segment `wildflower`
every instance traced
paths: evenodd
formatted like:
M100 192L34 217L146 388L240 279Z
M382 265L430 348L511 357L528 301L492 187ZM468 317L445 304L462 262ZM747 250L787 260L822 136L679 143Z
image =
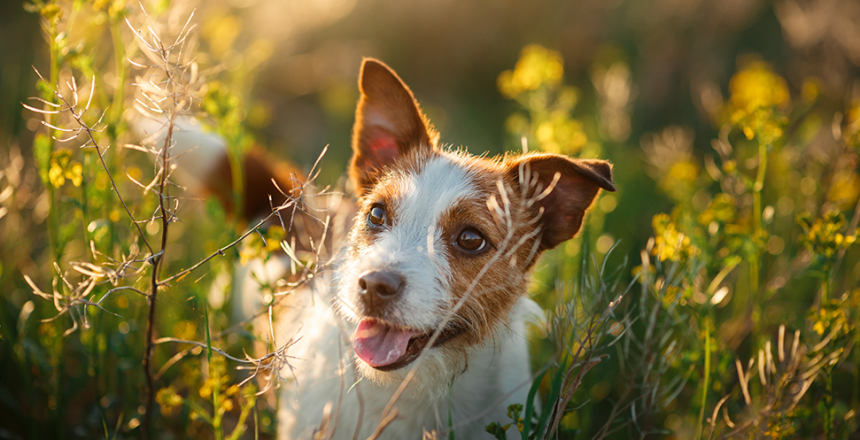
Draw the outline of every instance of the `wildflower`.
M83 177L83 168L81 163L77 161L71 160L72 152L66 149L61 149L54 152L52 156L48 173L48 179L52 186L58 188L64 185L67 179L70 180L75 187L79 187L82 183Z
M696 183L700 174L693 155L693 145L694 135L693 130L688 127L676 126L670 126L657 133L647 133L642 137L641 146L651 166L649 172L658 182L659 187L674 199L678 201L690 200L696 189Z
M585 132L583 123L570 115L579 98L577 89L563 84L563 61L559 53L537 45L531 45L524 48L513 70L506 71L499 75L497 83L500 91L507 98L514 99L523 106L527 113L518 112L510 116L506 122L507 131L513 134L518 140L524 137L538 142L537 147L544 151L556 153L575 154L585 147L589 140Z
M673 163L667 172L658 182L660 188L677 200L688 199L690 194L694 192L695 188L695 183L699 175L699 166L691 161L686 160Z
M734 198L726 193L721 193L714 196L706 210L699 214L697 219L700 224L704 226L707 226L714 222L725 224L734 219L735 215Z
M235 384L231 386L225 391L225 395L229 397L234 395L238 393L239 390L239 386Z
M654 216L652 220L652 226L655 233L655 245L650 253L655 256L661 261L685 261L691 257L698 255L700 251L696 246L691 243L690 237L677 230L676 226L667 214L663 213Z
M182 405L183 401L182 397L177 394L174 388L171 386L159 390L156 395L156 401L161 407L162 413L170 413L174 407Z
M850 316L852 296L847 293L841 297L825 301L817 312L813 306L808 315L810 321L813 322L813 329L819 336L823 337L832 333L832 338L837 338L850 335L853 329L852 320Z
M549 119L539 124L535 131L535 135L544 151L556 153L570 153L578 151L587 143L587 137L583 131L583 126L581 122L568 116L565 112L553 112Z
M201 387L198 392L199 396L204 399L208 399L211 396L213 388L212 387L212 383L211 379L207 379Z
M789 94L786 81L781 77L773 73L770 66L762 61L754 61L747 64L731 78L729 85L730 101L735 110L750 113L761 107L785 107L789 102Z
M729 84L730 100L730 117L731 123L741 129L747 139L751 140L758 135L761 142L769 145L783 136L783 127L787 121L786 117L780 115L775 111L786 107L789 103L789 94L786 81L780 76L773 73L771 67L763 61L754 61L748 63L732 77Z
M563 75L563 60L559 52L537 45L528 45L522 49L519 59L516 64L514 70L508 70L501 73L497 81L498 86L503 95L513 99L524 92L536 90L543 85L554 85L560 83Z
M264 234L265 242L261 239L261 235L255 234L248 238L240 251L240 261L243 266L247 264L251 260L257 258L265 259L267 255L280 249L281 243L286 237L286 233L281 226L276 225L267 229Z
M39 12L42 16L49 21L59 21L62 17L62 9L60 5L53 3L45 5Z
M846 249L853 245L858 239L858 231L848 234L844 234L840 232L845 225L845 221L844 216L840 213L831 211L825 214L824 217L812 220L808 214L804 214L798 217L797 221L803 229L803 233L801 237L801 242L811 251L815 254L829 259L842 249Z

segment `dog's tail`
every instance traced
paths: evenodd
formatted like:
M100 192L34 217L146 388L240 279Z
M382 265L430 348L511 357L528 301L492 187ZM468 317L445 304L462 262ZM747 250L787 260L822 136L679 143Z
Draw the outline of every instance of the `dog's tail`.
M325 245L318 240L323 227L308 210L312 208L308 200L313 199L312 190L305 183L305 177L297 167L287 162L275 160L260 148L254 147L241 158L242 182L238 200L235 194L233 172L225 139L215 134L206 132L199 121L192 118L177 118L171 134L172 144L170 151L176 165L173 175L179 183L186 187L189 194L198 197L216 199L228 213L239 221L240 228L253 227L268 217L261 229L283 225L286 234L284 240L293 245L293 252L300 257L310 252L319 252L314 246ZM261 305L261 280L273 281L289 276L290 261L285 253L278 253L266 261L253 259L245 264L236 263L231 284L228 277L213 284L213 289L222 289L232 284L232 297L235 304L233 320L240 321L254 315ZM164 143L166 136L166 121L142 118L134 122L133 127L145 143L158 146ZM277 215L270 215L281 206L288 206Z
M289 199L300 197L305 177L298 168L286 162L271 159L267 153L256 147L247 152L241 160L242 174L242 183L238 201L241 206L237 211L237 200L234 194L233 171L224 139L215 134L205 132L199 121L189 118L179 118L173 126L171 155L175 158L177 165L176 173L180 182L198 195L217 198L227 212L244 222L253 223L268 216L274 207L280 206ZM164 121L142 118L134 123L134 127L149 144L160 145L166 136L166 125Z

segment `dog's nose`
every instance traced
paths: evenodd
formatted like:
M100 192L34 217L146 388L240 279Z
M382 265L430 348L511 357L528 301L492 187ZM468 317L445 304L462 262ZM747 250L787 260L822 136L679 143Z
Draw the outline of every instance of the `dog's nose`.
M361 298L365 305L372 311L382 306L387 302L397 297L403 289L405 281L401 275L391 271L367 271L360 275L358 281Z

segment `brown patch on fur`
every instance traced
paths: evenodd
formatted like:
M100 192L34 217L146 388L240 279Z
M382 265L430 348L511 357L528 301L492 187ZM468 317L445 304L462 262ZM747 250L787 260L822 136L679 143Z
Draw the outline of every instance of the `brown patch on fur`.
M599 188L615 192L615 187L612 182L611 165L606 161L590 159L573 159L562 155L547 153L534 153L512 158L507 161L508 172L514 180L527 179L526 173L531 173L531 177L537 177L538 191L546 190L552 183L557 173L559 178L551 192L537 204L545 210L540 219L542 227L541 250L552 249L559 244L572 238L579 230L587 210L595 199Z
M393 70L378 60L366 58L362 64L359 80L359 86L361 94L356 111L356 120L354 125L352 143L354 154L349 167L349 173L356 193L361 196L385 168L414 148L434 148L439 138L422 112L410 89L402 81Z
M470 169L478 195L453 207L444 215L441 223L449 257L450 276L449 281L452 294L457 300L467 294L470 296L458 313L453 325L466 327L469 331L449 343L452 348L464 348L493 338L501 323L506 322L513 306L526 291L531 269L541 253L574 236L579 229L585 214L600 188L613 190L610 165L605 161L573 159L558 155L538 154L508 156L498 159L486 159L459 154L455 160ZM464 251L456 245L457 236L466 227L475 227L488 241L488 249L477 254ZM503 182L513 215L513 230L510 236L507 224L490 211L487 202L493 196L501 205L503 198L498 186L499 181ZM525 188L520 178L519 165L527 162L538 183L537 187ZM561 174L559 181L547 197L530 207L526 206L529 200L548 186L557 171ZM483 274L478 283L474 282L483 270Z
M448 252L450 270L449 285L455 301L469 294L469 298L458 312L454 325L462 326L470 330L448 344L450 348L459 350L494 338L500 324L506 322L513 306L527 290L528 275L538 255L531 255L537 236L527 238L538 225L527 223L536 214L531 210L523 210L520 218L514 218L514 229L510 235L507 224L490 211L487 202L493 196L500 204L502 199L497 182L501 181L508 189L505 194L511 202L512 213L525 202L517 185L501 161L459 155L458 160L472 170L477 196L462 202L443 215L442 226ZM457 236L466 227L474 227L488 240L488 248L477 254L464 251L456 244ZM481 278L475 281L483 271Z
M365 60L359 82L362 94L358 106L353 136L354 156L351 163L350 174L359 198L359 212L350 234L351 257L355 258L375 241L376 232L367 226L367 214L374 203L385 204L389 222L397 222L397 205L402 196L400 185L404 174L418 174L428 160L442 154L470 172L477 195L453 206L443 215L440 224L450 270L447 282L452 296L451 306L467 294L468 298L448 327L466 330L443 345L451 354L464 352L467 347L489 341L507 320L515 303L526 293L530 272L540 254L573 237L581 227L586 211L601 188L612 191L611 165L606 161L575 159L560 155L542 153L506 156L488 159L461 153L440 152L436 147L437 137L407 86L386 65L374 60ZM484 252L470 253L456 246L457 236L466 227L475 227L488 241L488 248ZM509 200L513 229L488 206L488 200L494 198L501 206L505 197ZM540 200L534 199L553 182L556 172L560 177L552 191ZM505 193L503 198L497 182L502 182Z

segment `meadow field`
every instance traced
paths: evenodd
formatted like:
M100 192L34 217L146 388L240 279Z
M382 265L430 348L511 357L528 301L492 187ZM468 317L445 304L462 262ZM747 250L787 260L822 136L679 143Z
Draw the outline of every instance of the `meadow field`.
M312 243L343 242L337 226L351 221L316 209L312 200L294 197L260 224L241 221L243 157L253 150L295 165L297 183L346 204L356 200L346 182L359 65L365 56L383 59L409 84L446 145L489 156L526 149L611 160L617 193L601 192L576 239L546 253L537 264L529 294L546 312L545 322L529 329L534 380L529 390L542 404L511 405L508 418L486 426L498 439L517 429L524 439L860 439L860 21L860 4L851 0L581 0L399 2L395 0L3 0L0 13L0 439L273 439L277 431L277 387L290 385L290 345L298 336L266 332L266 318L313 280L329 272L333 250L319 245L299 253L286 213L302 210L324 226ZM139 127L146 119L178 124L193 120L225 142L233 178L222 201L182 178L184 162L171 154L171 141L149 139ZM249 314L232 295L234 276L247 262L285 252L294 260L292 278L262 281L261 308ZM439 431L429 438L453 438Z

